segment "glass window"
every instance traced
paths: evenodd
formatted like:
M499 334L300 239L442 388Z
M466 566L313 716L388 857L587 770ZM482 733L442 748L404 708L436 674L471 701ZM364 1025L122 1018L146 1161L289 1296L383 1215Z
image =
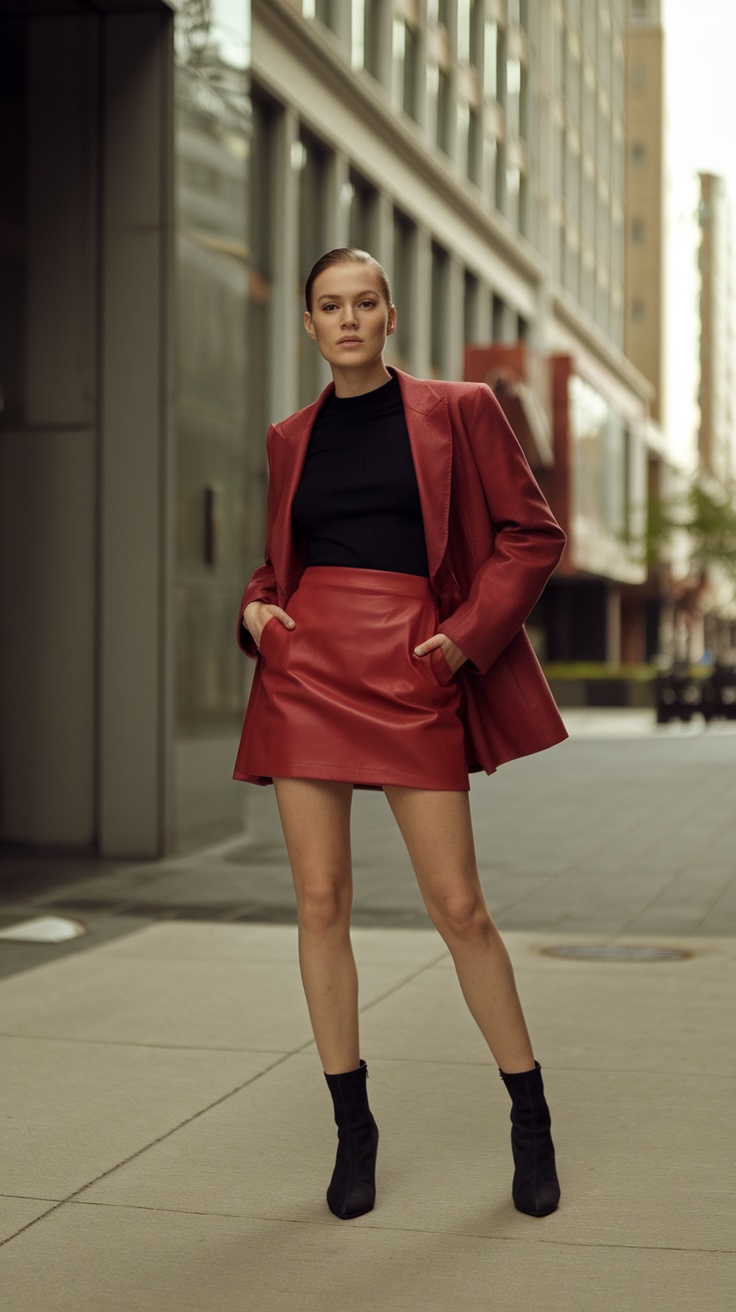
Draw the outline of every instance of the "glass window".
M506 307L502 298L494 294L492 304L492 313L493 341L497 343L502 343L505 339L504 325L506 313Z
M466 100L462 99L456 105L456 141L453 153L453 159L459 170L467 175L469 166L468 149L469 138L470 108Z
M351 63L353 67L360 68L364 67L366 62L366 0L351 0Z
M498 144L495 137L484 134L482 145L482 175L480 184L484 195L490 202L496 205L496 182L497 166Z
M418 116L420 85L420 36L418 31L402 17L396 16L393 23L392 49L394 70L393 79L396 100L406 114L416 120Z
M349 197L349 245L354 248L362 249L374 254L377 244L377 223L378 191L358 175L351 171L350 180L351 193Z
M505 212L506 190L506 149L503 142L497 140L496 144L495 167L495 195L494 197L496 209L501 212Z
M521 63L517 58L506 60L506 89L505 110L507 129L510 135L517 136L520 131L520 104L521 82Z
M303 132L300 141L302 150L299 156L299 286L297 290L299 309L301 309L301 290L312 266L325 250L325 200L327 152L317 140ZM321 374L320 358L313 342L303 332L299 337L299 404L305 405L311 402L319 390Z
M482 145L481 139L482 127L482 120L480 112L474 108L469 108L467 127L467 174L470 180L478 186L482 186L482 157L481 153Z
M498 23L492 19L485 22L484 36L483 91L485 99L498 99L498 62L499 30Z
M602 534L620 536L628 531L630 519L630 492L632 434L622 418L612 410L604 398L581 378L574 376L569 381L570 415L574 441L574 510L582 521L581 528L590 542L600 541Z
M505 196L504 213L511 223L518 228L520 217L520 207L521 171L516 163L507 167L505 174Z
M436 378L442 376L445 356L445 343L447 312L447 282L449 266L448 253L441 247L433 242L432 249L431 323L430 368L432 376Z
M420 81L421 64L420 59L420 34L418 29L406 24L402 104L404 111L416 121L419 115Z
M174 137L176 160L176 389L173 412L176 446L176 564L175 587L176 719L180 741L194 732L220 732L242 716L242 672L229 661L228 615L249 568L263 554L256 509L263 498L257 474L264 442L263 395L252 397L251 386L267 343L251 340L250 328L268 310L271 249L268 232L271 187L267 181L270 125L267 107L256 104L251 122L244 73L226 60L220 42L215 40L197 53L183 40L177 47ZM234 31L232 49L238 49L241 31ZM263 188L257 204L254 191Z
M411 314L414 258L414 225L402 212L394 210L394 298L397 309L397 323L395 335L390 340L392 344L392 355L395 362L400 368L408 368L411 355L412 329Z
M453 152L454 147L456 104L451 92L451 78L444 70L440 69L437 96L437 144L444 153L449 154Z
M470 0L469 33L469 48L468 57L469 61L474 67L479 68L482 62L484 42L484 0Z
M466 63L470 61L471 34L471 6L472 0L457 0L457 57L459 61Z
M381 0L363 0L364 8L363 43L363 65L376 79L381 71L381 54L380 43L381 30L380 21L380 6Z
M520 67L519 112L519 133L522 139L526 140L528 137L529 125L529 79L527 67L523 63Z
M478 314L479 284L476 277L466 270L464 277L464 344L475 344L477 340L476 326Z
M273 252L273 140L276 112L271 104L255 95L253 99L253 127L251 141L249 196L250 203L251 269L249 284L249 341L250 345L249 410L255 432L265 432L268 418L268 388L269 366L268 352L273 270L272 266Z
M303 16L309 18L316 18L334 31L335 29L335 4L340 2L344 3L344 0L303 0Z

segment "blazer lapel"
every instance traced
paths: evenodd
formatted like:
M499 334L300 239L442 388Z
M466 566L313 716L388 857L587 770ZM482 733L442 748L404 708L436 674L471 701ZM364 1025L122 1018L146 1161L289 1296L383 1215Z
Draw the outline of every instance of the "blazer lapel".
M419 380L398 370L391 370L398 375L422 509L429 567L430 581L437 576L445 554L447 544L452 470L452 430L446 398L433 387L431 381Z
M436 578L443 560L447 544L452 466L452 431L446 398L433 387L431 381L419 380L392 367L390 371L398 376L422 510L430 579ZM279 492L274 521L270 555L278 584L285 590L299 565L293 541L291 518L293 502L305 462L310 436L317 414L334 387L331 382L312 405L274 426L271 450L271 479Z

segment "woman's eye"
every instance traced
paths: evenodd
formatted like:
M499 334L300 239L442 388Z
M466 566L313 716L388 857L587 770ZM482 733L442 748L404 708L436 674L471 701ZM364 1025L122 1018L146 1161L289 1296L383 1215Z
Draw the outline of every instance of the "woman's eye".
M361 307L368 308L374 308L376 303L371 301L365 301L361 303Z

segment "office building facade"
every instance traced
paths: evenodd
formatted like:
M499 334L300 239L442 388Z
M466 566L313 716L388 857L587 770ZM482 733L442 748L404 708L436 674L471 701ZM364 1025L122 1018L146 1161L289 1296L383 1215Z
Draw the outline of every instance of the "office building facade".
M646 415L653 389L624 353L625 1L550 0L219 0L109 5L104 16L81 2L53 18L45 5L3 5L3 24L27 74L4 85L5 109L29 135L30 169L16 148L11 225L37 232L37 245L5 249L23 332L2 345L14 394L1 440L8 551L20 557L19 573L2 567L3 604L13 617L1 656L6 683L3 779L19 759L22 767L2 801L2 834L13 841L73 844L113 855L154 855L233 833L241 824L246 791L229 780L250 670L234 646L234 614L243 580L262 559L266 482L265 427L314 397L329 375L301 327L303 277L325 248L350 244L370 249L387 268L399 313L388 361L420 376L459 378L472 366L497 387L570 540L565 559L530 624L541 655L619 660L627 632L626 586L640 582L642 571L626 545L644 500ZM51 129L35 95L41 86L49 106L73 107ZM23 489L37 472L42 495L23 501ZM49 192L69 202L50 221Z

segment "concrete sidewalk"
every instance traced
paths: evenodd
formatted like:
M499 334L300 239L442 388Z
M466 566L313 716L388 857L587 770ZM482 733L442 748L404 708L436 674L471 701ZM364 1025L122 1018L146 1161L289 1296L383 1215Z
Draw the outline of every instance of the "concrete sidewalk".
M736 1091L736 940L711 937L644 940L684 948L686 960L636 964L554 959L540 949L575 936L512 932L507 935L552 1107L563 1195L560 1211L542 1221L519 1215L510 1202L509 1100L462 1001L449 957L432 930L358 929L354 935L362 982L362 1050L369 1063L371 1100L381 1131L377 1209L357 1222L336 1221L323 1200L335 1150L331 1108L310 1033L296 962L296 930L291 925L156 923L86 951L13 976L0 983L3 1142L0 1183L0 1289L7 1312L407 1312L515 1312L519 1309L723 1312L736 1306L734 1159Z

